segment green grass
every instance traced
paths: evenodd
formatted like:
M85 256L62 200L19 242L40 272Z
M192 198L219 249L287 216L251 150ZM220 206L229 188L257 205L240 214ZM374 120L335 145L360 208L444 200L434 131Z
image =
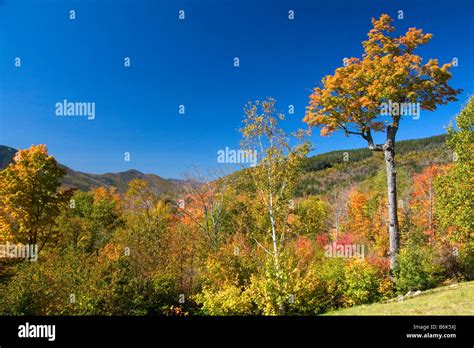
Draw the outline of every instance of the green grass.
M389 302L364 305L342 309L327 313L324 315L474 315L474 281L441 287L425 291L415 297L409 297L399 303L396 299Z

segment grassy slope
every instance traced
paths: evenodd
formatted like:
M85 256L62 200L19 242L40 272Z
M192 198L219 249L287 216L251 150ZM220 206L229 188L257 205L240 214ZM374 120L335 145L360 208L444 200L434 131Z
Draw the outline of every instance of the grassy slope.
M378 303L353 307L330 312L324 315L474 315L474 281L441 287L425 291L415 297L408 298L400 302L397 301L385 303Z

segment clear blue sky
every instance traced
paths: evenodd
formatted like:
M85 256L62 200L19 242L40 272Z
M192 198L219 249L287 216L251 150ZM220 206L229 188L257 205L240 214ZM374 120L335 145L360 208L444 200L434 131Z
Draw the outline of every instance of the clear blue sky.
M395 25L400 31L416 26L434 34L432 42L418 52L425 58L439 58L442 63L458 57L460 66L453 70L452 86L465 90L459 100L432 113L422 112L420 120L406 119L399 132L399 139L417 138L443 133L445 127L473 91L474 37L473 17L474 4L472 0L438 1L434 0L298 1L183 0L45 1L0 0L0 144L18 148L44 143L60 162L76 170L94 173L125 171L132 168L166 177L179 177L192 166L215 168L217 149L238 148L243 105L248 101L271 96L276 98L280 109L285 112L290 104L295 105L295 115L288 115L287 128L306 127L301 122L310 91L321 78L340 66L344 57L361 56L361 44L371 26L370 19L384 13L396 18L398 10L404 10L404 20L396 20ZM82 118L63 118L55 116L55 103L63 100L96 102L96 118L92 121ZM365 146L364 142L356 137L346 138L341 134L323 138L315 134L312 138L316 153ZM123 68L123 57L130 57L132 67ZM186 20L178 20L179 9L185 9ZM233 57L240 57L240 68L233 68ZM186 106L186 115L177 113L180 103ZM288 10L295 10L295 20L288 21ZM22 68L15 68L15 57L21 57ZM123 161L124 152L131 152L131 162ZM71 9L76 10L76 19L71 21L68 14Z

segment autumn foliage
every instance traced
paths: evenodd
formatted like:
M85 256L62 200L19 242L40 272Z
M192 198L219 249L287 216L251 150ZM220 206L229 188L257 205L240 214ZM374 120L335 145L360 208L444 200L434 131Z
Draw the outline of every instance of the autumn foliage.
M278 111L276 100L272 98L245 104L241 149L258 152L258 165L205 181L199 173L172 193L156 192L145 179L131 180L125 192L109 186L96 187L87 192L65 187L62 182L66 173L42 144L18 151L12 164L0 172L0 243L39 244L41 253L37 263L19 259L0 259L0 315L317 315L340 308L387 300L410 291L422 290L452 282L474 279L473 232L473 97L456 119L456 126L448 129L447 147L440 157L449 151L448 165L417 160L424 165L406 165L416 156L424 156L414 151L404 158L405 163L395 170L395 137L401 118L398 114L382 119L379 110L382 101L419 102L423 110L431 110L454 99L459 91L448 86L451 64L440 65L435 58L425 62L413 52L433 37L414 27L398 37L388 15L373 20L362 58L348 58L347 64L326 77L313 91L304 121L312 127L321 126L321 133L326 136L338 130L361 136L372 150L384 152L384 156L364 158L375 173L357 181L340 179L337 186L317 194L299 194L298 185L302 183L310 149L305 132L286 133L285 116ZM374 144L372 133L386 130L387 139L383 144ZM328 252L330 246L340 246L342 250L364 250L362 254ZM350 163L340 163L338 168L354 169ZM329 167L324 173L331 175L338 169Z
M67 190L61 189L60 179L66 174L66 170L60 167L52 156L49 156L45 145L38 145L26 150L19 150L14 157L14 163L0 173L0 240L6 241L7 239L26 244L35 244L39 243L43 246L53 234L53 228L55 219L72 195L73 190Z
M385 129L386 123L379 117L381 104L390 100L396 102L419 102L423 110L434 110L438 104L444 104L455 99L455 95L460 92L448 86L451 63L440 65L437 59L430 59L427 63L422 63L422 58L414 53L417 48L428 43L433 34L425 34L421 29L411 28L404 34L399 36L393 36L395 29L392 25L393 20L385 14L378 19L372 19L373 28L368 34L368 39L362 43L365 52L362 58L347 58L345 66L337 69L333 75L329 75L323 78L321 87L315 87L310 97L310 101L304 121L313 126L322 126L321 135L328 135L337 130L344 130L347 134L356 133L370 140L373 131L377 132Z

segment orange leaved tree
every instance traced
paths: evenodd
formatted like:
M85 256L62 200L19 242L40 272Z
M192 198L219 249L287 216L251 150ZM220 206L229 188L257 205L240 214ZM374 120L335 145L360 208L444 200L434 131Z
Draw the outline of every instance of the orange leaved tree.
M451 77L449 70L453 64L439 65L438 60L432 59L423 64L422 58L414 53L416 48L429 42L432 34L424 34L421 29L411 28L403 35L397 37L392 33L396 30L392 25L393 20L384 13L378 20L372 19L373 27L369 32L367 40L363 42L364 52L361 58L350 58L345 60L344 66L337 69L334 74L323 78L321 87L314 88L304 120L311 126L322 126L320 135L329 135L338 130L344 131L346 135L354 134L360 136L367 141L368 148L374 151L382 151L385 157L388 189L388 198L390 254L390 265L393 272L396 265L396 257L399 247L399 231L397 211L395 153L395 139L401 119L410 112L419 117L419 110L435 110L438 105L457 100L455 96L461 92L450 87L447 82ZM373 133L385 131L385 142L379 145L374 142Z
M420 173L415 173L413 176L413 183L410 204L415 213L413 217L415 225L423 229L425 233L434 237L434 235L437 225L437 221L435 211L435 195L434 184L437 177L443 174L447 170L435 164L433 166L427 167Z

